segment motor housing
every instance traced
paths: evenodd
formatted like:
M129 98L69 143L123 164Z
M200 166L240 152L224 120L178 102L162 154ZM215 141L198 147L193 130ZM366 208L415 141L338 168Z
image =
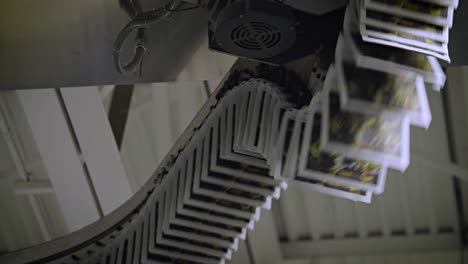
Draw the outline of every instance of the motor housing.
M333 53L339 31L341 30L344 13L344 7L320 15L316 15L296 9L282 2L273 0L210 0L207 5L210 12L209 25L209 49L240 57L273 64L283 64L306 56L320 50L330 49L329 53Z

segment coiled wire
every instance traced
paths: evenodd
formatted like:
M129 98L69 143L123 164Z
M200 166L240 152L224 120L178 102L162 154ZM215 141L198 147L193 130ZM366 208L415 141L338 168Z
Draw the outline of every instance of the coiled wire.
M120 6L132 19L121 31L114 42L113 54L113 58L116 69L121 74L130 73L135 71L139 65L141 65L143 59L146 52L145 41L145 36L144 38L145 31L148 27L170 16L173 12L189 10L196 8L198 8L198 6L187 9L177 10L182 5L181 0L174 0L166 5L154 10L142 12L135 2L132 0L119 0ZM135 48L133 58L128 63L123 65L121 61L120 54L121 53L123 44L128 37L134 30L138 30Z

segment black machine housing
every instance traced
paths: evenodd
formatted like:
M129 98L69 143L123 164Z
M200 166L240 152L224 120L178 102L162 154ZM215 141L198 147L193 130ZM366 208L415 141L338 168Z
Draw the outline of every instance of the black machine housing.
M319 15L296 9L281 1L271 0L210 0L207 6L210 11L209 28L209 49L245 58L273 64L283 64L317 52L324 52L332 57L338 35L342 27L344 12L344 6L339 5L337 9Z

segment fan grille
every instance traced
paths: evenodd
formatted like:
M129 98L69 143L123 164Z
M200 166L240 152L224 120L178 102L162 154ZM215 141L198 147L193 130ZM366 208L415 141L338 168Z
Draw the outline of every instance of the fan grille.
M239 25L232 30L231 35L231 39L235 45L244 49L251 50L260 50L272 48L279 44L281 40L282 35L280 30L273 25L258 21L251 21Z

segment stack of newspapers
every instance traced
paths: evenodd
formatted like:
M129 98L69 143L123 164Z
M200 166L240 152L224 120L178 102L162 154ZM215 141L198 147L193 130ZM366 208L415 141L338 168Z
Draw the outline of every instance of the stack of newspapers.
M290 109L283 120L278 140L280 149L272 162L277 166L271 170L275 178L292 180L295 184L329 194L363 202L370 202L373 194L381 194L384 189L387 169L395 169L403 172L408 167L410 158L409 142L410 125L427 128L432 118L426 93L427 89L439 90L444 86L446 78L437 58L449 61L447 46L448 40L448 30L452 24L453 11L459 3L449 0L351 0L347 8L342 32L338 38L334 62L329 69L322 89L315 94L308 107L301 109Z
M406 49L433 56L442 59L446 61L450 61L448 52L449 30L452 27L454 10L458 5L458 0L351 0L349 8L350 15L358 22L358 27L364 40L370 42Z

